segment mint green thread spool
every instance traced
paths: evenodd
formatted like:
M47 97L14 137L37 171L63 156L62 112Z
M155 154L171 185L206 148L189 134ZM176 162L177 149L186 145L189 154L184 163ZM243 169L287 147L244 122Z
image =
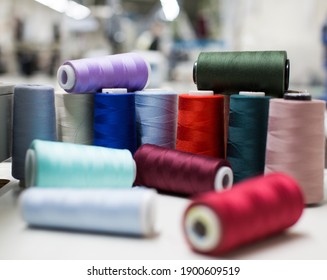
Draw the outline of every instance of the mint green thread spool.
M201 52L197 60L194 64L193 71L193 79L199 90L212 90L217 93L233 93L241 91L265 92L268 96L283 97L284 92L289 88L290 62L285 51L245 51L243 52Z
M131 153L127 150L112 149L103 147L69 143L47 141L41 140L34 140L26 153L25 168L26 186L49 187L86 188L128 188L132 187L136 173L136 165Z

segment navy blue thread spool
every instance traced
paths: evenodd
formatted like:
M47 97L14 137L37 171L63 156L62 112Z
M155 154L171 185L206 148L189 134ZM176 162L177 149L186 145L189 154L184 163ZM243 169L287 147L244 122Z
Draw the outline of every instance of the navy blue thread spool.
M136 127L135 104L135 93L122 93L121 89L117 90L113 89L104 89L102 93L96 93L94 100L94 145L119 149L128 149L133 154L136 149Z

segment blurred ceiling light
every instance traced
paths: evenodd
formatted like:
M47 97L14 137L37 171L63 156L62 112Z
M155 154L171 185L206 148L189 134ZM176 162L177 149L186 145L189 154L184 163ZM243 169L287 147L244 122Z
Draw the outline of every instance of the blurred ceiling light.
M91 12L89 8L74 1L68 0L55 0L57 1L51 0L34 0L56 11L61 13L65 13L67 16L72 18L76 20L80 20L84 19L89 16Z
M66 15L76 20L81 20L87 18L90 14L91 12L89 8L74 1L68 1L69 3L66 11Z
M65 12L67 8L68 2L67 0L58 0L54 1L50 0L35 0L35 1L40 3L52 9L57 11L58 12L63 13Z
M160 0L162 7L162 9L166 18L168 21L172 21L177 18L178 14L179 16L180 9L179 5L177 1L178 0Z

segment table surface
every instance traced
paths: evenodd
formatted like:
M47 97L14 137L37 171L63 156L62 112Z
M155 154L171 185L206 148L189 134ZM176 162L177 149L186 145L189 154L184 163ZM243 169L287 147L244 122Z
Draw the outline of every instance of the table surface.
M17 202L18 197L21 190L17 180L11 177L11 163L9 161L0 163L0 179L7 179L11 181L0 189L0 260L24 260L28 259L37 260L58 260L62 259L75 260L105 260L116 259L173 260L210 259L209 257L192 252L187 244L182 231L182 216L189 203L188 199L165 195L159 195L158 204L158 222L160 226L160 234L150 238L140 238L111 235L53 230L29 228L22 219ZM220 259L279 260L292 259L296 260L307 259L317 260L322 259L327 259L327 200L325 195L324 201L320 206L306 207L304 213L298 223L284 233L262 241L251 244L224 256ZM325 194L327 193L325 183Z

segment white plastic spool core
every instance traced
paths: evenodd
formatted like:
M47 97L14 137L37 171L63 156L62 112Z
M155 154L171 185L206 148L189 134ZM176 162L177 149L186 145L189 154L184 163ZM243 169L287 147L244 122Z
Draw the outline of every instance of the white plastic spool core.
M148 74L148 78L146 83L144 87L145 89L150 83L150 78L152 71L150 63L146 60L144 58L144 62L146 63Z
M218 217L212 209L206 206L202 205L197 205L190 208L187 212L184 225L185 229L186 235L189 241L195 249L201 252L207 252L212 250L218 246L221 240L221 224Z
M104 88L103 90L102 88L102 93L115 94L124 94L128 92L126 88Z
M60 86L65 90L71 90L74 86L76 81L76 77L75 72L72 66L68 65L63 65L61 66L60 66L57 72L57 79Z
M215 178L214 186L216 191L222 191L220 190L231 188L233 184L233 172L231 168L226 166L223 166L218 170L216 175Z
M265 96L265 92L257 92L245 91L241 91L240 90L239 95L250 96Z
M210 90L192 90L188 92L189 95L196 96L210 96L214 95L214 92Z
M147 189L143 199L143 202L141 208L141 220L142 234L146 236L151 236L158 232L157 217L157 209L156 205L157 205L156 199L157 197L157 193L155 190L151 190ZM141 190L135 190L138 191L143 191Z
M25 181L26 187L28 187L35 186L36 182L37 163L36 154L34 150L32 149L28 149L26 153L25 162Z

